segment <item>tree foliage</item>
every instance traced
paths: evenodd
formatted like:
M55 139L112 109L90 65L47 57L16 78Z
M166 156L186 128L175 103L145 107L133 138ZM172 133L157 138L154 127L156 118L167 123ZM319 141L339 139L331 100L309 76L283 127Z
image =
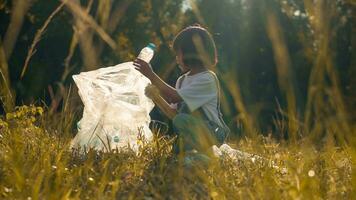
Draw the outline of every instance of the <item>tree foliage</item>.
M198 22L211 32L218 46L219 62L217 69L224 91L224 113L230 126L235 130L243 125L245 129L249 126L253 129L262 129L265 134L277 129L282 133L279 137L286 137L282 125L278 122L285 120L289 121L288 127L293 126L294 121L304 123L309 116L319 118L312 113L306 114L307 109L318 112L318 106L310 100L310 91L313 81L313 70L317 66L332 65L332 68L325 68L323 82L330 85L323 90L339 91L331 88L340 88L341 100L335 103L345 103L346 110L355 110L356 86L353 78L356 74L354 50L355 40L355 29L353 25L355 8L353 1L339 0L329 4L324 1L267 0L262 2L257 0L192 0L188 1L180 0L169 1L163 0L120 0L114 1L82 0L58 1L34 0L26 5L19 0L5 0L0 2L0 34L3 41L9 69L11 86L16 96L16 104L33 102L42 99L55 110L68 92L67 88L72 82L71 75L77 73L134 59L140 49L149 42L153 42L159 47L152 64L156 72L172 85L179 74L170 45L176 33L185 26ZM65 6L49 23L47 29L43 32L29 63L26 73L21 77L25 60L36 33L43 25L55 9L64 2ZM326 62L317 61L324 47L330 60ZM332 98L333 94L329 95L321 91L319 97ZM16 37L8 37L11 26L12 33L18 32ZM319 12L318 5L328 12ZM335 105L335 109L327 112L336 112L340 108ZM326 20L322 27L319 20ZM16 21L18 26L11 24Z

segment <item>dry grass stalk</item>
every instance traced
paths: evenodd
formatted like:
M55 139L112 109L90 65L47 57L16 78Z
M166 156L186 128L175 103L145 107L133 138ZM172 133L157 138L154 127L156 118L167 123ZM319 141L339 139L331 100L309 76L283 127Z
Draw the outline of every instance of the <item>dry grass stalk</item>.
M97 45L94 44L94 33L93 29L91 29L90 25L83 20L75 13L74 14L72 9L71 11L75 20L74 27L74 28L82 56L83 66L84 70L87 71L96 69L99 65L99 61L100 53L98 53L98 49ZM85 13L90 16L89 13L91 11L92 5L94 1L93 0L89 1L86 7L87 8L82 8L79 0L73 0L73 4L74 3L81 7Z
M228 74L224 75L223 74L221 79L225 84L229 91L231 96L232 96L235 107L238 111L239 115L236 120L241 120L245 132L247 136L251 137L255 137L256 135L257 126L254 119L253 118L247 110L242 97L241 94L241 90L238 84L230 84L233 83L237 83L238 81L238 77L230 74L237 74L235 73L230 73Z
M66 2L62 2L51 14L40 29L37 31L33 41L29 50L26 58L25 63L22 70L20 78L21 77L22 79L28 67L29 62L31 58L35 53L35 48L38 42L40 41L43 34L47 28L49 24L52 20L55 15L60 12L65 3Z
M333 53L331 48L332 32L335 31L332 26L331 21L332 17L337 17L335 14L336 7L335 3L329 3L324 0L322 0L317 2L307 1L306 6L307 11L314 14L314 19L309 21L315 33L315 37L314 40L317 47L317 53L313 68L312 68L309 81L308 99L306 107L305 116L306 131L312 135L313 139L317 140L324 135L335 138L339 144L344 144L348 142L352 142L352 132L348 120L347 113L339 86L338 74L335 68L333 59Z
M86 43L81 47L89 46L82 51L84 59L85 66L91 66L95 67L97 62L97 58L95 55L95 49L92 45L91 41L92 37L93 36L91 32L87 32L83 30L85 26L81 20L76 20L75 24L73 27L74 32L72 38L69 48L69 52L67 56L64 61L64 70L59 83L58 84L58 89L55 95L51 86L48 91L52 91L51 100L50 110L50 114L54 114L60 104L61 101L64 100L63 104L65 105L69 103L65 101L65 93L70 93L70 88L68 92L64 87L63 83L71 72L73 70L70 66L70 62L72 58L79 43ZM90 0L85 9L85 13L89 13L92 7L94 0ZM68 99L70 97L67 97L67 101Z
M295 91L293 83L293 79L291 71L291 64L287 48L282 31L275 15L270 13L267 17L267 27L268 35L272 43L278 76L278 82L280 87L285 95L287 100L288 126L288 133L291 139L295 141L297 136L298 126L297 122L296 100Z
M30 0L13 0L13 6L11 14L10 23L8 27L4 38L3 45L4 50L7 61L9 59L16 43L17 38L20 32L24 19L25 16L30 6L31 2Z
M69 74L71 70L70 67L70 63L73 56L76 48L78 44L78 34L76 29L74 27L74 31L69 48L69 52L67 56L64 61L64 71L61 78L61 81L64 81L67 77Z
M67 56L64 61L64 72L61 79L63 81L66 79L71 70L70 69L70 62L73 56L80 39L82 33L83 34L90 34L80 29L84 26L82 21L80 20L76 20L74 25L73 28L73 34L69 48L69 52ZM92 7L94 1L92 0L90 0L87 5L86 9L85 10L86 13L89 13ZM85 55L86 51L83 51L84 60L88 60L85 58L89 57L89 55ZM85 40L86 39L90 36L84 36ZM82 42L86 42L81 39L80 41ZM94 49L92 46L90 49ZM96 61L92 61L95 63L96 63ZM95 59L96 59L95 55L94 58ZM91 65L87 65L85 66L89 66Z
M69 69L71 60L74 54L76 48L78 44L78 31L74 25L73 27L73 35L70 44L69 48L69 52L67 56L64 61L64 74L63 72L61 80L64 80L67 76L68 75L70 70ZM90 0L89 5L91 5L91 2L94 2Z
M1 74L0 81L0 100L3 104L5 111L5 112L9 112L13 110L14 106L14 98L11 91L10 84L9 74L8 70L8 66L4 50L2 44L1 40L0 42L0 76Z
M89 15L81 6L76 3L72 1L70 1L60 0L65 3L65 4L72 12L72 13L80 19L82 20L90 26L101 38L103 40L113 49L116 49L116 43L106 32L101 26L96 23L92 16Z

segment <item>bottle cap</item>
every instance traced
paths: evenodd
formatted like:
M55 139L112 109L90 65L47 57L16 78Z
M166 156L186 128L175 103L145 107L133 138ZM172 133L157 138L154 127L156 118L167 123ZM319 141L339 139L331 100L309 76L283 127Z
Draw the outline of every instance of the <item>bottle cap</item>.
M155 44L151 43L150 43L146 46L149 48L153 50L153 52L156 48Z

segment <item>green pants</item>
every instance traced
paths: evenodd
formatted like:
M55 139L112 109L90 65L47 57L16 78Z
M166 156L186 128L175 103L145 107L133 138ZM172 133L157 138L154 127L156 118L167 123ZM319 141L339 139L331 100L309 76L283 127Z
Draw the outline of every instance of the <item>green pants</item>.
M183 113L181 113L176 115L173 119L173 126L176 133L178 137L176 142L173 146L175 153L190 151L194 149L199 152L204 153L213 145L217 143L217 140L213 133L213 131L208 129L207 123L203 120L192 115Z

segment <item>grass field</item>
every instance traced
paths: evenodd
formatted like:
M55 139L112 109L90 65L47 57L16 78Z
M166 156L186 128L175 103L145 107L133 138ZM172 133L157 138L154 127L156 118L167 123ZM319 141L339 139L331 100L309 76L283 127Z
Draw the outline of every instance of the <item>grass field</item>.
M252 139L242 139L234 144L231 140L231 145L243 151L263 156L268 162L273 161L278 166L286 168L287 172L283 173L270 167L267 163L244 160L235 161L229 158L213 160L208 166L197 163L189 166L183 164L183 158L171 155L171 141L162 137L156 137L152 142L146 143L143 140L138 154L124 150L118 153L100 153L92 151L83 156L68 150L68 144L73 135L68 132L57 132L69 124L53 120L43 108L31 106L23 106L0 120L0 199L155 199L352 199L354 195L355 177L353 171L352 148L335 146L331 140L326 139L323 146L318 148L307 140L293 144L276 142L272 139L267 137L260 137ZM56 119L65 119L58 116Z
M295 54L305 54L310 72L305 79L307 85L306 96L300 97L306 101L302 109L298 108L297 84L293 81L295 67L306 64L292 63L294 55L289 49L287 37L293 30L284 30L278 15L267 10L263 21L275 61L276 80L283 96L284 106L272 109L266 101L261 102L278 113L274 122L275 132L263 134L259 130L257 119L251 112L251 106L242 94L236 70L240 62L230 64L228 72L218 74L231 102L225 110L236 110L237 116L232 116L244 129L243 138L227 140L229 145L244 152L261 156L264 160L254 162L250 159L235 160L228 157L212 159L209 164L197 162L187 166L182 155L176 156L171 153L173 139L156 134L151 142L140 140L138 153L125 149L114 152L105 153L90 151L84 155L69 149L69 144L76 132L74 125L80 115L77 111L80 102L71 102L72 88L65 82L74 73L73 68L80 66L80 71L93 70L100 62L105 44L110 52L123 51L127 60L136 56L126 49L136 48L128 38L113 33L121 29L120 18L132 1L125 1L110 12L114 1L99 1L89 0L85 6L75 1L61 0L44 22L37 20L35 35L20 35L23 17L32 18L28 11L31 3L24 1L16 1L9 17L9 27L0 42L0 102L5 114L0 116L0 199L194 199L356 199L356 176L354 172L356 160L356 127L354 121L353 100L345 101L347 96L341 88L343 80L338 71L348 66L337 66L335 54L341 54L337 38L341 25L337 19L346 24L347 15L352 14L353 0L342 1L304 0L305 19L299 20L300 10L292 10L296 1L280 1L284 12L295 18L298 31L301 25L306 26L307 38L298 32L298 38L305 47ZM42 89L48 91L51 99L48 107L26 106L14 107L23 101L16 94L20 80L11 80L10 72L18 71L22 74L15 74L16 79L22 79L28 72L31 67L42 69L42 65L35 62L30 65L32 57L48 35L49 24L56 25L61 14L69 14L73 16L68 22L71 28L68 33L72 34L70 41L59 41L69 43L67 55L63 62L54 63L55 67L63 65L63 74L58 74L59 79ZM17 41L29 37L32 44L16 55L24 55L23 59L16 57L16 65L8 61ZM278 140L263 135L283 136L288 133L288 140ZM44 78L36 72L30 84L36 86L37 80ZM350 10L346 12L339 7L342 2L348 2ZM200 19L200 10L193 3L192 12ZM237 34L252 34L256 29L246 29ZM235 60L232 55L239 51L228 53L225 59ZM2 1L0 6L3 10L9 1ZM352 89L345 93L352 93L354 80L348 87ZM350 60L350 68L354 66L355 58ZM180 25L173 24L171 28L175 31ZM262 11L269 7L261 2ZM350 28L350 35L355 32L355 28ZM165 70L164 74L168 75L173 71ZM271 167L270 163L274 163L279 169ZM354 44L350 44L350 53L354 48ZM257 91L251 90L254 95L259 95ZM220 24L212 19L211 24ZM245 23L246 18L241 18L241 22ZM137 22L132 20L129 27ZM296 69L295 73L305 73ZM49 2L41 1L43 6ZM262 53L263 48L259 48L258 52ZM173 17L175 23L180 20ZM54 84L59 89L53 90ZM150 3L161 1L146 1ZM224 1L229 3L238 1ZM93 9L96 5L100 9ZM252 75L249 79L256 79ZM153 17L155 24L157 19Z

